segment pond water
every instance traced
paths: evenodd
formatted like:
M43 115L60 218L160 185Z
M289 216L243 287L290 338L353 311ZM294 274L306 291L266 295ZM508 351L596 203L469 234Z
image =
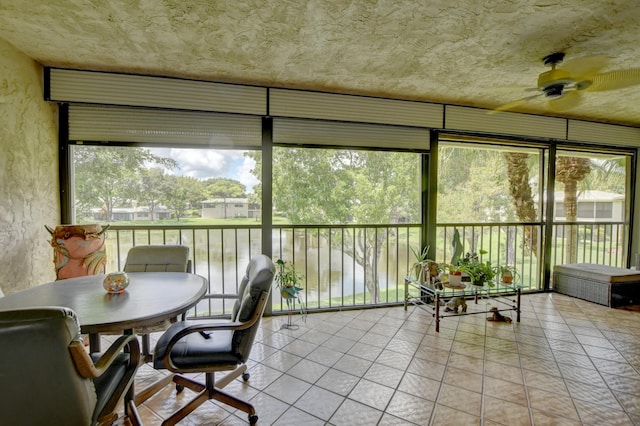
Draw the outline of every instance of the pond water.
M261 252L260 230L254 229L197 229L188 231L170 230L166 231L156 230L140 232L120 231L116 236L110 234L106 240L107 258L107 272L122 270L128 250L134 245L151 244L182 244L190 247L193 261L193 272L203 276L209 280L209 293L234 293L250 259L255 254ZM346 297L361 294L365 291L365 268L356 262L352 256L337 249L330 249L326 243L297 239L290 234L274 230L273 239L274 243L273 256L274 261L281 257L288 261L295 260L296 270L304 276L304 296L309 304L332 297ZM398 250L395 244L385 244L376 266L380 290L394 286L401 282L412 260L407 258L406 249ZM280 300L274 297L274 304L281 304Z

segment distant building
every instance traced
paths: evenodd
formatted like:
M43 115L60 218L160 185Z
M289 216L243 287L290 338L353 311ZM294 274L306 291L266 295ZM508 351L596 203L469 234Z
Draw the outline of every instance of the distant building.
M164 220L171 218L171 211L164 206L157 206L154 210L153 215L149 212L149 207L145 206L133 207L113 208L111 218L106 218L107 215L104 209L98 208L90 209L94 220L101 221L141 221Z
M205 218L221 219L230 218L260 218L261 214L260 204L249 203L248 198L216 198L214 199L202 201L202 217Z
M610 192L593 190L587 190L582 192L578 193L577 206L577 216L576 220L580 222L592 222L605 221L617 222L624 221L625 213L625 196L620 194ZM554 218L557 221L561 221L566 219L564 196L563 192L559 191L554 194L555 201Z

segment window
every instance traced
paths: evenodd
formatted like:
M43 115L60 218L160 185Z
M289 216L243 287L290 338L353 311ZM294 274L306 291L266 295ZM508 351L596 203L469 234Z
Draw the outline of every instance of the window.
M558 210L558 202L553 230L552 252L550 254L552 264L560 264L584 262L609 264L616 266L624 266L626 262L626 244L629 227L625 224L628 208L627 184L632 155L625 152L613 152L608 148L605 153L594 148L593 152L585 151L584 147L577 148L557 150L555 177L555 200L564 201L562 215ZM578 222L576 226L567 223ZM572 203L571 209L567 203Z
M224 204L221 199L228 198L252 198L254 202L251 224L261 217L259 199L254 190L260 182L256 165L260 158L260 151L252 151L212 149L163 148L75 145L73 149L75 223L110 222L129 222L133 224L176 224L188 218L193 223L207 224L215 220L225 220L247 217L246 213L238 215L233 206L243 208L245 204Z
M613 203L611 202L597 202L595 205L596 209L595 216L596 218L609 219L613 219Z
M420 207L422 154L386 151L275 146L273 152L273 222L278 228L277 238L274 242L274 257L295 262L299 271L304 271L305 279L304 293L309 307L321 307L339 304L375 303L382 301L400 301L402 296L401 286L410 254L409 242L419 243L419 225L422 220ZM283 301L277 298L273 302L279 306Z
M583 219L590 218L588 219L594 218L594 204L593 202L579 201L577 205L577 218L579 218Z
M540 146L515 145L512 141L456 135L443 135L438 147L437 225L435 238L436 250L432 255L437 261L456 262L454 257L476 252L483 262L489 262L493 265L510 265L518 269L520 282L526 287L535 288L540 281L541 251L543 240L543 212L545 164L546 151ZM456 254L459 245L461 252Z

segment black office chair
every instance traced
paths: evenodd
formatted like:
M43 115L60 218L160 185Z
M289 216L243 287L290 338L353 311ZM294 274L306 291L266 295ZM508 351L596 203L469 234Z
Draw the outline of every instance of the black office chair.
M266 305L271 288L275 271L274 265L270 258L264 255L258 255L251 259L239 288L239 294L230 320L213 323L190 321L183 321L173 324L161 337L156 345L154 357L154 369L167 369L177 374L168 377L162 382L157 383L152 390L143 391L148 397L168 383L175 382L178 393L185 387L199 393L189 403L172 414L163 424L174 425L208 399L215 399L247 413L250 425L256 424L258 417L253 406L249 403L220 390L238 376L242 375L244 381L249 379L245 364L248 359L258 327ZM206 382L201 383L180 374L205 372ZM213 375L218 371L231 371L226 376L216 382Z
M128 252L123 271L126 272L191 272L191 261L189 258L189 247L180 245L143 245L132 247ZM150 339L149 333L164 331L169 327L170 321L162 321L155 324L140 328L135 328L135 333L141 336L142 342L142 352L145 363L151 361L152 357ZM185 314L181 319L185 319ZM176 318L171 320L175 322Z
M58 307L42 307L5 311L0 311L0 406L0 423L10 425L84 425L109 424L117 419L116 409L120 400L130 389L139 364L140 356L139 344L135 336L120 336L103 355L94 354L95 362L87 353L80 336L80 328L74 312L68 308ZM141 424L134 403L130 400L125 408L133 425Z

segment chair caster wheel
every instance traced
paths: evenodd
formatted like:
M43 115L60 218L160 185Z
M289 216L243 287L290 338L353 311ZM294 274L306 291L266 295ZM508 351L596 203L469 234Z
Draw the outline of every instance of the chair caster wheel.
M184 389L184 386L179 384L176 384L176 391L177 393L181 393Z
M258 420L258 416L256 415L250 415L248 416L250 425L256 425Z
M242 374L242 379L245 381L249 380L250 376L250 375L251 374L246 372Z

